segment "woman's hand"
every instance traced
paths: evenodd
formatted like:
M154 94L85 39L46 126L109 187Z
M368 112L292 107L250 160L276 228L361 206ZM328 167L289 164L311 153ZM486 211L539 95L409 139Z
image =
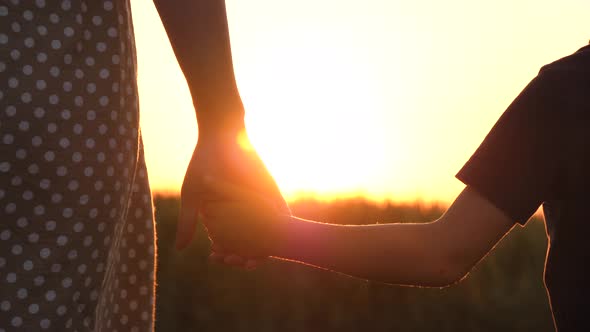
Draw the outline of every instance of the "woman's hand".
M206 176L203 181L205 188L217 198L204 201L202 210L205 225L210 235L224 252L236 254L242 257L267 257L277 253L277 248L285 239L285 227L289 214L283 214L272 200L251 190L238 186L223 180L218 180L212 177Z
M237 187L254 192L266 198L279 211L284 214L290 214L289 209L280 192L275 182L256 152L250 145L245 130L220 130L210 134L200 135L197 145L186 173L181 193L181 212L177 232L176 247L180 249L185 248L192 240L198 220L198 215L203 212L203 207L206 201L214 201L220 199L220 193L213 190L202 181L205 175L211 176L220 181L231 183ZM215 235L211 235L214 253L211 258L218 260L222 260L229 264L235 265L254 264L253 262L248 263L246 259L226 254L226 249L216 243ZM239 220L234 220L233 223L244 223Z

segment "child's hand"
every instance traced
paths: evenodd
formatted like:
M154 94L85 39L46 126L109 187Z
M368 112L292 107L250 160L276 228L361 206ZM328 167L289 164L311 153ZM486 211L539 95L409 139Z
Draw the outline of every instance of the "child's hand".
M204 181L205 185L215 197L220 197L213 200L204 201L203 212L205 225L214 244L213 251L213 258L217 251L223 251L217 253L226 256L231 253L247 258L257 258L271 256L284 238L284 232L287 216L283 215L272 201L252 191L212 177L205 177Z

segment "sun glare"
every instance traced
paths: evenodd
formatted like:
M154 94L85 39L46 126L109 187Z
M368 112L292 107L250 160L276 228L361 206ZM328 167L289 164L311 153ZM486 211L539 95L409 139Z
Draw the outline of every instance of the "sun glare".
M379 99L372 86L372 69L351 49L282 47L265 54L264 58L257 56L255 61L247 65L237 64L236 68L247 68L246 72L240 73L240 86L247 112L247 125L251 141L271 171L285 195L291 197L302 194L302 187L320 196L340 195L356 195L366 191L367 180L378 175L384 153L383 125L374 115L374 110L379 107Z

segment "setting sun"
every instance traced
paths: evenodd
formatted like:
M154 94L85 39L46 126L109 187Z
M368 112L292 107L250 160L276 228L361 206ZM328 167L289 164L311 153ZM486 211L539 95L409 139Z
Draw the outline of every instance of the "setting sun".
M461 0L443 3L435 1L401 2L377 0L359 1L312 0L290 1L251 0L247 1L227 0L227 6L236 79L245 105L248 136L287 198L308 195L329 199L347 196L363 196L378 200L419 200L449 202L463 187L454 176L511 101L536 74L541 66L573 52L588 42L586 14L590 6L585 0L570 0L560 3L558 11L552 1L530 2L499 1L485 4ZM150 178L154 191L177 193L197 138L196 123L190 95L152 3L134 0L132 4L138 52L142 126Z
M377 169L383 164L385 128L372 110L379 108L379 99L372 87L372 67L361 67L362 59L351 49L320 47L306 48L295 45L282 45L264 54L265 58L256 58L247 66L236 65L246 69L238 73L249 83L243 85L244 102L248 111L247 124L251 140L277 179L283 191L291 193L313 189L316 194L353 194L362 189L368 180L380 173Z

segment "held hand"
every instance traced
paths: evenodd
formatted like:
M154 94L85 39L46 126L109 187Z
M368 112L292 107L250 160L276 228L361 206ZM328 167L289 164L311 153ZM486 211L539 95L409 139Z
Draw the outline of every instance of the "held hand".
M205 176L204 183L209 192L214 193L219 199L204 201L203 212L205 225L210 235L214 238L219 251L234 253L242 257L266 257L276 253L276 249L284 239L284 231L288 215L283 214L275 205L273 201L251 190L240 187L225 181Z
M202 135L199 139L185 176L181 194L181 210L177 232L176 247L180 249L185 248L192 240L197 222L197 217L201 212L205 202L219 198L219 193L211 191L203 181L204 174L210 175L241 187L269 198L273 205L282 213L289 214L290 212L274 180L255 151L249 147L249 142L244 130L232 133L219 132L214 135ZM211 238L216 242L215 236Z

